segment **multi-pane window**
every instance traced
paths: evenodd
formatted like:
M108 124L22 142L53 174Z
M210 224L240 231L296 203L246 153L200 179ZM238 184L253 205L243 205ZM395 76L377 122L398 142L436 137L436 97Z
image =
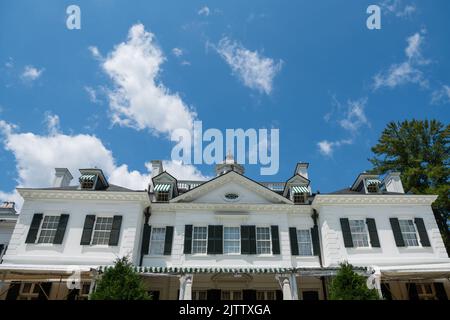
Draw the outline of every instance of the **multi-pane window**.
M169 191L158 191L157 194L157 201L160 202L168 202L169 200Z
M207 291L205 290L196 290L192 291L192 300L207 300Z
M223 252L225 254L239 254L240 252L240 227L224 227Z
M150 249L150 251L149 249L151 255L162 255L164 252L165 232L165 228L153 228L151 232Z
M195 227L193 228L192 247L192 253L195 254L206 254L207 252L207 227Z
M368 235L366 229L366 225L364 220L349 220L350 229L353 243L354 248L355 247L367 247L369 246Z
M413 220L399 220L399 223L402 235L403 238L406 246L418 246L419 244L417 238L416 232Z
M297 238L299 253L300 256L312 256L312 242L311 237L310 230L306 229L307 230L302 230L298 229L297 232Z
M45 216L42 223L41 228L40 234L38 239L38 243L53 243L54 238L58 227L60 216Z
M19 295L18 300L37 300L39 295L40 290L40 286L39 283L35 283L25 282L23 283L22 283L19 291Z
M274 291L257 291L256 294L256 299L259 300L276 300L276 292Z
M307 195L306 193L294 193L293 195L293 199L294 203L306 203Z
M430 283L418 283L416 284L417 290L417 292L420 300L433 300L435 299L435 295L432 284Z
M270 228L268 227L257 227L256 230L256 248L257 254L270 254L271 252L271 243Z
M97 217L95 224L94 230L93 234L92 245L108 245L113 221L113 217Z
M242 300L242 291L236 291L226 290L222 290L221 293L221 300Z

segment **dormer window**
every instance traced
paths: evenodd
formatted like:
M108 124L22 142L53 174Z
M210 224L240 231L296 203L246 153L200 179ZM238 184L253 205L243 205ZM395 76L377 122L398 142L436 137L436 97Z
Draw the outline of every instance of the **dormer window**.
M303 186L293 186L292 189L292 201L297 204L302 204L307 203L308 199L309 191L307 187Z
M167 191L161 191L157 192L157 201L160 202L168 202L169 200L169 192Z
M156 184L154 189L156 198L156 201L161 202L168 202L170 199L171 184Z
M373 179L368 179L367 181L366 179L367 192L370 193L377 193L379 192L380 182L379 180Z

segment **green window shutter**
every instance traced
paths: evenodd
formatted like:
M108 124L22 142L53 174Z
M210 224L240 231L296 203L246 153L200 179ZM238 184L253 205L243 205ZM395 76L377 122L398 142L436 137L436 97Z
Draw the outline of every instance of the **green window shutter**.
M215 236L215 254L223 254L223 227L222 225L218 225L216 226L215 227L215 232L214 230Z
M424 247L431 247L430 241L428 236L426 228L424 222L422 218L415 218L414 221L416 225L419 234L421 245Z
M116 216L114 216L113 219L112 228L110 233L109 244L111 246L116 246L118 245L121 227L122 221L122 216L118 215Z
M149 253L149 249L151 233L151 226L146 223L144 225L142 241L141 248L141 254L145 255Z
M256 254L256 227L254 226L249 226L249 244L250 254Z
M219 225L209 225L208 228L208 240L207 253L210 254L222 254L223 252L223 226Z
M312 240L313 254L316 256L320 256L320 243L318 230L318 226L316 225L312 228L311 229L311 236Z
M380 247L379 237L378 236L375 219L371 218L367 218L366 221L366 222L368 229L370 241L372 247Z
M172 245L173 237L173 233L174 229L173 226L167 226L165 229L165 236L164 251L164 255L171 255Z
M405 247L405 243L402 235L398 219L396 218L390 218L390 222L397 248L398 247Z
M61 214L60 216L58 225L53 242L53 244L62 244L63 241L66 228L69 219L69 215L67 214Z
M35 243L39 229L43 216L43 214L39 213L35 214L34 213L30 227L25 243Z
M90 245L92 234L96 216L94 215L86 215L81 239L80 244L81 245Z
M242 226L241 227L241 254L250 254L250 250L249 233L249 226L244 225Z
M280 254L280 249L279 234L279 230L278 226L274 225L272 226L271 227L272 246L272 254Z
M349 220L346 218L341 218L340 221L342 233L344 241L344 245L346 248L350 248L353 247L353 242L351 233L350 229Z
M191 254L192 250L192 236L193 226L191 225L185 225L184 240L184 254Z
M290 227L289 230L290 243L291 251L291 255L296 256L300 255L299 254L298 242L297 237L297 231L295 227Z
M435 282L434 285L436 293L436 296L438 300L447 301L448 299L444 285L442 282Z
M211 225L210 225L208 227L207 233L208 232L207 250L207 254L215 254L215 247L216 243L215 238L215 226Z

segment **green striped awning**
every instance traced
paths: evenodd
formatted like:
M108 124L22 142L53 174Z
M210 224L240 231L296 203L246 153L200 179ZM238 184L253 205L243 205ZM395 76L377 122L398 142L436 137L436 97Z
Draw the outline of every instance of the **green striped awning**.
M155 188L154 186L154 191L169 191L169 190L171 186L170 184L156 184Z
M377 184L381 184L381 181L377 179L368 179L367 182L368 185Z
M271 268L263 267L259 268L251 267L247 268L243 267L233 267L235 268L227 267L151 267L135 266L133 271L140 273L162 273L167 274L176 273L285 273L294 271L294 268ZM101 273L114 266L102 266L98 269Z
M309 193L309 191L307 187L303 186L293 186L292 188L292 192L295 193Z
M287 268L253 267L156 267L134 266L134 271L141 274L172 274L195 273L197 274L202 273L230 273L234 274L238 273L259 274L295 273L300 274L313 276L322 275L335 275L340 268L334 267L299 268ZM353 267L354 271L360 274L363 274L367 272L367 267ZM114 266L100 266L98 269L99 272L103 272Z
M84 174L86 175L81 175L79 179L80 182L93 182L95 179L96 175L92 174Z

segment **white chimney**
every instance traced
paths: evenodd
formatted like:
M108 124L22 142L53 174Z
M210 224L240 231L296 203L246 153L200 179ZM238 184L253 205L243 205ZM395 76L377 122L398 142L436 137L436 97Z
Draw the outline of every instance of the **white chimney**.
M305 163L299 162L301 163L297 163L295 171L295 174L299 174L300 175L307 179L308 179L308 169L309 163Z
M53 183L53 187L65 187L69 186L70 183L73 178L73 177L70 172L67 168L55 168L55 175Z
M152 166L152 170L151 175L152 178L158 175L163 172L163 168L162 161L160 160L152 160L151 162Z
M404 193L404 191L402 183L400 177L400 173L398 172L392 172L388 174L387 175L383 180L386 190L386 191L391 192L400 193Z

